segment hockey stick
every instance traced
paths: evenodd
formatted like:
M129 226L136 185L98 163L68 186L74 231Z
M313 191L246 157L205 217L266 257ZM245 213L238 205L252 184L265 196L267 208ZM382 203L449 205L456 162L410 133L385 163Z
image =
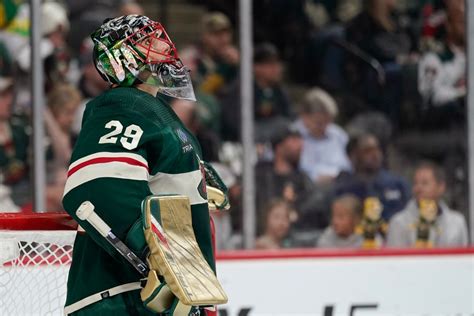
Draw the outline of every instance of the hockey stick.
M79 207L76 212L76 215L82 220L89 222L126 260L143 276L146 277L148 276L149 269L147 265L117 237L113 233L111 229L99 216L94 210L95 208L93 204L89 201L84 201Z

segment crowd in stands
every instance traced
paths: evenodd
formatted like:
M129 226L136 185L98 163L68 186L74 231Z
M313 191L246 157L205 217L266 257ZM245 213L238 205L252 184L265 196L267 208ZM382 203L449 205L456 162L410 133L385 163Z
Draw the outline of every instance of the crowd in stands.
M254 100L256 175L256 249L301 247L378 249L384 247L463 247L469 244L467 222L466 69L464 0L429 0L407 1L385 0L273 0L254 2ZM191 73L197 101L172 100L170 105L188 129L196 135L203 150L204 160L211 162L229 189L231 211L212 214L216 228L218 249L237 249L243 245L241 114L239 70L240 55L236 39L236 1L188 0L192 4L207 8L200 25L201 37L178 48L179 56ZM109 88L96 70L92 58L92 43L87 36L107 17L128 14L146 14L141 1L125 0L81 1L45 1L42 5L42 31L41 54L44 65L46 102L43 113L47 138L44 145L47 164L46 207L48 211L62 211L61 201L70 155L81 126L81 119L87 102ZM5 0L0 26L0 212L32 212L32 171L31 120L29 22L29 3Z

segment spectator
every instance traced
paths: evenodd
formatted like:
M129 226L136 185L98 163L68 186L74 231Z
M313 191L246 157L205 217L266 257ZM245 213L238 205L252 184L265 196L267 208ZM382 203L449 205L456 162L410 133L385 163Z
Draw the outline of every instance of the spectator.
M202 34L199 43L193 46L188 47L181 52L185 65L191 70L193 84L196 89L197 108L196 111L203 127L207 127L213 130L218 136L222 136L221 131L221 116L222 108L217 97L221 97L237 78L238 63L240 58L238 49L232 44L233 36L233 32L231 23L227 16L219 12L209 12L202 19Z
M349 22L347 29L347 39L351 42L356 44L365 52L369 54L381 63L392 62L396 62L398 58L409 53L411 48L411 43L410 39L405 33L401 26L394 17L396 10L397 0L367 0L365 8L362 12Z
M25 198L28 194L28 165L27 160L29 149L29 142L28 127L25 120L21 117L13 115L13 110L15 94L14 87L14 82L12 78L4 77L0 77L0 172L3 183L12 189L12 198L15 204L20 205L24 202Z
M77 110L82 100L81 94L74 86L66 84L59 84L48 95L48 106L44 114L47 132L50 139L50 147L47 151L47 158L52 164L52 168L57 168L66 169L69 163L72 152L72 148L78 135L73 132L73 125Z
M404 210L393 217L389 224L389 229L387 241L387 245L391 247L448 247L467 246L468 242L467 224L463 216L458 212L450 209L442 198L446 190L445 175L442 169L434 163L428 162L424 162L418 166L415 172L413 182L413 191L414 199L410 200Z
M418 89L423 98L425 106L425 114L424 123L430 122L430 126L438 127L442 124L457 124L464 119L464 112L463 105L466 92L466 62L465 45L466 41L465 28L465 5L463 0L454 0L452 1L445 1L446 7L445 35L437 45L431 45L432 49L423 54L419 64L418 73Z
M345 151L345 148L348 141L348 137L344 130L334 123L333 123L338 111L335 100L326 92L319 88L312 88L305 96L301 108L300 118L296 123L296 127L303 136L303 149L300 161L300 167L309 177L313 181L317 183L325 183L332 182L339 173L350 168L350 163Z
M197 73L194 78L198 89L210 94L217 95L222 92L223 88L235 80L237 76L237 68L240 58L238 49L232 43L233 32L231 23L227 16L219 12L210 12L205 15L202 20L202 25L203 31L201 40L197 47L190 47L187 49L197 49L198 53L197 60ZM186 48L182 53L186 55Z
M254 115L257 122L266 119L278 116L289 117L291 113L290 103L287 95L282 85L282 64L277 50L274 45L267 43L263 43L255 47L253 60L255 80L255 92Z
M57 2L48 1L41 4L41 33L42 37L39 46L39 53L42 59L45 76L45 88L48 92L56 82L68 81L70 73L70 53L65 40L69 30L69 23L65 8ZM18 10L16 15L6 29L0 33L0 39L8 49L11 56L15 72L16 92L15 112L29 112L31 104L30 86L31 82L30 65L31 59L30 54L31 52L29 40L30 28L30 7L27 1L18 6Z
M19 51L26 45L28 45L29 23L30 16L29 13L29 3L15 3L13 7L10 7L10 9L6 8L9 12L8 17L0 32L0 39L4 44L7 49L10 56L15 59ZM11 2L13 0L7 0L7 2Z
M287 248L291 245L290 241L287 237L289 232L291 223L290 218L293 211L288 203L283 200L274 200L269 202L264 211L265 213L265 223L264 234L259 237L256 241L256 249L273 249Z
M257 206L257 210L263 210L267 202L278 197L296 208L299 216L296 226L299 228L307 227L311 228L315 226L314 221L318 219L312 214L304 214L298 213L302 210L301 206L312 191L313 187L311 180L302 172L298 168L298 164L302 149L303 142L301 136L297 130L286 125L278 127L274 134L272 144L274 155L273 161L270 162L262 161L258 163L256 168ZM259 232L261 230L264 220L260 216L259 225Z
M362 213L362 204L358 197L351 194L345 194L335 199L331 207L332 216L331 217L331 226L327 227L317 242L317 247L326 248L361 248L363 243L363 237L356 233L356 228L361 219Z
M371 134L363 134L352 137L347 146L347 150L352 163L352 171L344 171L337 177L335 187L336 196L347 193L354 194L363 200L369 197L377 197L383 206L382 218L387 221L397 212L401 210L406 204L409 198L409 189L408 185L404 179L383 168L383 163L384 157L377 138Z
M348 23L346 30L346 39L362 51L358 53L354 51L351 58L347 59L347 67L354 70L346 75L353 81L347 82L351 89L361 94L370 105L371 109L381 111L391 119L395 128L399 128L403 87L404 69L402 65L411 63L416 60L415 54L411 54L415 46L416 40L410 37L401 19L397 20L397 0L367 0L365 8L361 13Z
M203 126L211 129L220 136L221 130L221 105L218 100L214 95L205 92L198 88L198 83L199 77L198 70L200 54L198 49L195 47L189 47L180 54L180 57L183 63L189 70L195 88L196 104L196 108L199 120Z
M26 133L27 128L23 120L17 117L13 116L12 109L14 101L14 84L12 78L4 77L0 77L0 161L1 173L3 177L3 182L9 185L13 185L24 179L27 175L27 167L26 162L28 149L29 137Z
M44 40L49 41L52 46L52 52L44 61L46 87L46 91L50 91L56 83L68 81L71 57L69 48L67 45L67 38L69 31L69 21L67 17L67 13L65 8L57 3L44 3L42 6L43 16L42 14L43 21L48 21L48 23L43 23L43 34Z
M203 156L202 158L206 161L213 162L218 161L219 140L216 134L199 123L196 108L196 103L192 101L180 99L172 99L169 103L176 114L184 124L196 137L201 147Z
M285 89L282 83L282 64L277 50L274 45L267 43L262 43L255 47L253 60L254 76L254 116L256 124L256 133L258 137L257 142L266 142L270 141L268 132L271 128L272 124L283 119L289 119L292 115L291 105ZM222 102L225 106L222 110L223 122L223 137L227 140L235 141L240 138L241 109L240 96L240 83L236 82L229 90L229 92L223 97Z
M44 65L45 79L45 87L48 92L58 82L62 82L67 81L69 73L70 53L66 43L69 30L69 22L65 8L57 2L44 2L41 7L42 29L42 39L40 45L40 50ZM16 60L21 70L26 73L29 73L31 69L30 60L30 54L31 50L29 45L26 42L21 50L15 52Z

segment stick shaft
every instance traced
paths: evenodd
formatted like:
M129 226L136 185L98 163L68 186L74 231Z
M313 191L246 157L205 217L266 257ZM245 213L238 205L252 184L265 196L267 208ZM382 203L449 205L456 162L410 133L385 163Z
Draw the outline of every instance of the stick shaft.
M110 244L117 250L117 252L125 258L141 275L146 277L148 275L149 269L146 263L145 263L126 245L114 234L111 229L100 217L94 210L95 208L93 204L89 201L85 201L85 202L81 204L75 214L82 220L89 222L107 241Z
M145 263L118 238L114 235L111 230L107 235L106 239L125 259L141 274L146 277L148 275L149 269L146 263Z

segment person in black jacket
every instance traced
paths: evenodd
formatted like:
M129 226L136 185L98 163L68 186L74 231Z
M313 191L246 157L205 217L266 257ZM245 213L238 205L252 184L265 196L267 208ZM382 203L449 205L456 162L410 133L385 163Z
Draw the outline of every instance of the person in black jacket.
M257 164L256 170L257 188L257 210L262 211L270 200L276 198L282 199L291 204L298 212L291 214L292 221L296 221L295 228L300 227L299 223L303 223L311 225L311 223L305 220L305 216L299 212L307 197L313 188L311 180L302 172L298 168L298 164L303 142L301 136L296 129L293 129L289 126L275 126L272 142L274 157L273 161L263 161ZM261 231L263 224L263 214L259 214L259 231Z

